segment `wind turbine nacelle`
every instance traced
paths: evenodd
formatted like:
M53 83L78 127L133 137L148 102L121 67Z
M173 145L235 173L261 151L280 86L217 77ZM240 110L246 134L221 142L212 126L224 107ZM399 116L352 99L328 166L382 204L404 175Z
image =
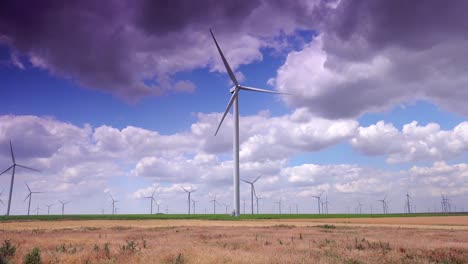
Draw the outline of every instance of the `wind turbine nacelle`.
M234 93L237 87L235 86L230 89L230 93Z

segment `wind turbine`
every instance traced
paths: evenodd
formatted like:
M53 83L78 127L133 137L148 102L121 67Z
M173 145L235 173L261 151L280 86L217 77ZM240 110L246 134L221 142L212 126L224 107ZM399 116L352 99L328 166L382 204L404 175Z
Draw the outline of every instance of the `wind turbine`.
M116 213L115 203L120 201L117 200L116 201L112 195L110 195L112 200L112 214L115 215Z
M196 203L199 202L193 199L191 199L193 207L193 214L196 214Z
M154 197L155 193L155 192L154 190L151 196L148 196L143 198L150 199L151 203L150 214L153 214L153 201L155 201Z
M358 205L357 209L359 210L359 214L362 214L362 208L363 204L359 201L358 200Z
M251 182L246 180L241 179L243 182L248 183L251 187L251 214L254 214L254 201L253 201L255 189L254 187L254 183L260 178L262 174L259 174L256 179Z
M224 213L228 214L228 207L231 205L227 204L224 204L223 202L223 204L225 207L226 212Z
M222 123L230 109L233 105L233 127L234 131L233 136L233 159L234 163L233 170L234 204L234 216L240 216L240 191L239 158L239 103L238 105L239 96L238 95L241 90L267 93L278 94L283 94L278 92L256 88L244 86L240 85L220 48L216 39L211 29L210 28L210 32L212 36L218 51L220 55L227 72L231 80L235 86L230 89L231 97L226 108L215 133L215 137L216 136L222 124Z
M7 172L11 169L12 169L12 174L11 178L10 187L9 197L7 211L7 217L10 213L10 212L12 197L14 181L15 171L16 171L16 167L19 167L27 169L34 171L39 172L38 170L22 165L16 163L11 141L10 139L10 149L12 161L13 165L12 165L5 170L1 173L0 174L1 175Z
M258 197L254 188L254 193L256 200L257 214L259 214L259 200L263 199L262 197Z
M319 194L321 195L311 196L317 199L318 205L318 214L322 213L321 212L320 208L321 206L321 197L323 193L323 191Z
M156 201L157 210L157 214L161 213L160 212L160 208L161 202L160 201Z
M34 193L44 193L42 192L35 192L31 191L31 190L28 184L26 183L25 183L28 189L29 193L24 200L25 202L29 197L28 210L28 215L30 215L30 209L32 197L33 192Z
M65 205L71 202L72 201L64 202L60 200L59 201L62 205L62 215L64 215L64 211Z
M282 214L281 211L281 207L282 201L280 197L280 200L277 202L276 203L278 204L279 208L279 214L281 215Z
M216 193L213 200L210 200L210 202L213 202L213 214L216 214L216 204L217 202L216 197Z
M188 195L188 213L190 216L191 210L191 193L196 192L194 191L198 190L198 188L194 189L193 190L191 186L190 190L183 188L182 188Z
M328 214L328 206L330 203L328 201L328 197L327 195L324 203L325 207L325 213Z
M46 205L47 209L48 215L50 215L50 209L52 205L53 207L54 203L53 203L49 205Z
M3 205L5 205L1 197L3 193L3 190L1 190L0 193L0 203Z
M378 201L382 202L382 207L384 215L385 214L387 214L387 203L386 199L388 194L386 194L384 198L385 199L379 200Z
M34 210L37 214L38 216L39 214L39 209L40 211L39 204L37 204L37 206L35 210Z

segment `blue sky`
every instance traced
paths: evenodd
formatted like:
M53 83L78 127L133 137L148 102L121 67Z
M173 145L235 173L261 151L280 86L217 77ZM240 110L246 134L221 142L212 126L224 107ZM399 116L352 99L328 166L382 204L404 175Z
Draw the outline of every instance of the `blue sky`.
M464 104L467 97L463 66L454 50L464 51L465 42L454 33L443 40L419 35L416 42L391 20L399 34L392 41L379 32L361 28L367 21L357 21L354 25L343 23L351 14L344 0L334 7L317 2L310 13L295 13L293 6L303 4L294 2L279 16L278 23L262 24L248 12L235 18L242 22L230 33L223 23L224 17L213 19L218 40L237 76L244 85L291 93L287 96L242 92L240 97L241 129L241 178L252 178L259 173L263 174L257 190L266 198L261 206L267 212L276 212L275 199L282 196L288 204L300 204L302 212L316 212L310 196L323 191L336 205L331 211L342 212L355 207L358 200L378 208L377 198L389 193L394 204L390 211L403 211L403 193L411 192L419 208L433 208L442 192L450 196L459 209L464 207L467 195L468 108ZM71 40L65 35L58 38L49 37L59 32L54 25L42 25L38 30L42 33L28 38L20 21L4 15L0 20L0 97L4 98L0 110L0 168L9 166L8 142L12 138L18 158L41 170L40 174L20 171L15 187L14 214L24 213L22 182L26 180L36 189L49 189L48 194L37 198L40 205L59 199L73 200L72 213L100 212L102 208L109 210L109 194L121 200L121 212L134 213L147 211L147 205L141 198L156 189L160 200L174 212L186 211L182 187L193 185L201 188L195 195L201 202L197 208L211 208L207 202L216 194L224 203L231 203L232 168L231 117L226 120L218 137L213 134L229 99L231 84L205 26L208 22L195 18L180 22L184 25L174 28L159 21L152 21L161 32L155 32L129 19L125 11L116 11L126 24L126 31L117 31L121 42L110 42L103 36L119 26L113 24L98 26L93 33L78 30ZM449 20L445 28L427 22L426 13L413 21L415 28L426 27L436 36L459 27ZM368 14L365 19L406 16L396 2L394 7L402 14L388 14L389 10L362 5L358 11ZM263 2L255 7L248 5L241 7L254 12L268 14L278 11L274 5ZM2 175L0 186L5 201L9 177ZM248 197L247 186L242 185L242 199ZM85 25L90 22L79 15L77 22ZM317 12L331 14L326 18L317 16ZM69 49L83 46L73 55Z

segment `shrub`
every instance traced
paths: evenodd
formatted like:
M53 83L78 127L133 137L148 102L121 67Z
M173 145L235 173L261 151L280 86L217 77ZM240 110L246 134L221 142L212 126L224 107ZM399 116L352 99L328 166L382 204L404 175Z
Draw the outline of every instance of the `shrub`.
M41 261L40 249L36 247L32 249L32 251L25 256L25 260L24 263L27 264L39 264L43 263Z
M182 254L183 253L179 253L175 259L174 259L173 263L176 264L181 264L185 263L185 260Z
M13 257L16 251L16 246L12 245L11 241L9 240L4 240L4 242L2 246L0 248L0 257L3 258Z
M110 248L109 243L105 243L104 248L105 254L107 258L110 258Z

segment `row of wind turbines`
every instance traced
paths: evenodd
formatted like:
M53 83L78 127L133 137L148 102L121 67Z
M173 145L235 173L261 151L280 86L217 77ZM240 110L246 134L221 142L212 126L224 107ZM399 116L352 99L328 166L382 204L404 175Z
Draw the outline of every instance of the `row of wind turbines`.
M40 171L30 167L23 165L17 163L14 153L13 147L11 139L9 143L10 147L10 152L12 161L12 165L3 171L0 176L6 173L11 170L11 176L10 185L6 216L10 215L11 204L13 195L13 189L14 184L15 174L17 167L37 172L41 172ZM28 194L25 198L24 201L28 200L28 208L27 215L30 215L32 199L33 194L39 194L45 192L37 191L32 191L29 185L25 181L25 184L28 190ZM62 216L64 213L66 204L70 203L70 201L66 202L59 200L62 205ZM55 204L46 204L48 214L50 214L50 208ZM4 191L0 191L0 204L5 205L1 197ZM38 215L40 208L38 204L35 211Z

